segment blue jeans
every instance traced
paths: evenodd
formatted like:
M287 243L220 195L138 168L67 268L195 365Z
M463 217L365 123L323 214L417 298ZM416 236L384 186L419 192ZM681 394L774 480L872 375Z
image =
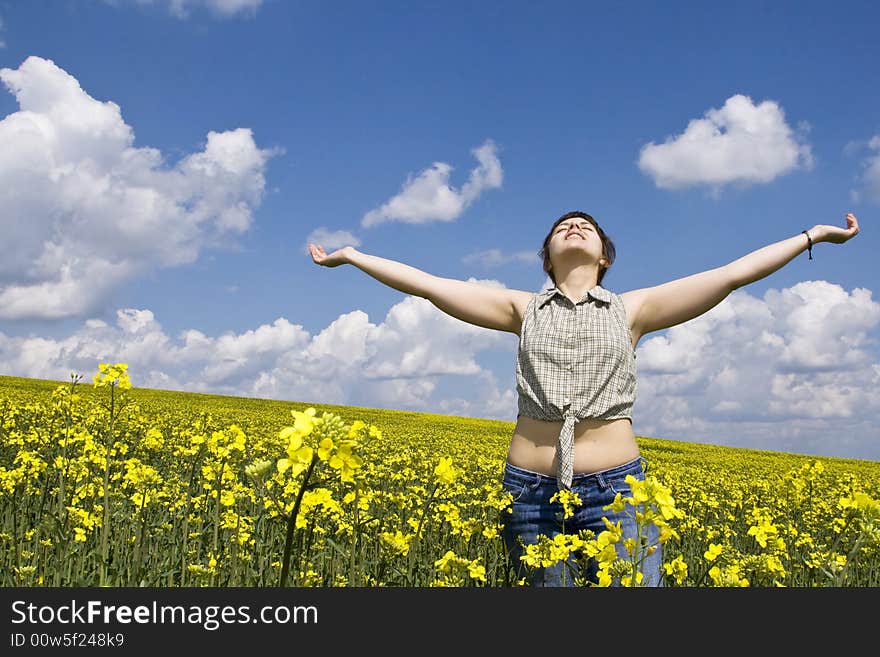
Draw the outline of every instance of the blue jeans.
M562 505L557 502L551 503L550 499L558 490L556 478L517 467L507 463L504 474L502 487L513 496L512 512L505 517L502 535L517 579L525 577L530 586L574 586L574 575L584 576L591 582L597 583L598 563L590 558L584 573L580 573L579 564L573 556L567 561L545 568L529 568L520 558L524 552L519 539L527 544L536 543L539 533L551 538L563 532ZM574 515L564 520L564 533L575 534L584 529L592 530L597 536L606 529L603 516L613 523L620 521L623 537L616 547L620 558L628 558L622 541L628 538L637 538L637 526L634 516L634 507L628 504L620 514L602 508L612 502L618 492L624 497L631 496L631 489L624 479L630 474L640 480L644 480L648 462L641 456L632 461L606 470L587 474L575 474L570 489L579 495L584 505L574 508ZM653 554L645 556L641 566L644 577L642 585L663 587L661 546L658 541L659 531L655 525L649 523L642 533L647 532L648 545L657 545Z

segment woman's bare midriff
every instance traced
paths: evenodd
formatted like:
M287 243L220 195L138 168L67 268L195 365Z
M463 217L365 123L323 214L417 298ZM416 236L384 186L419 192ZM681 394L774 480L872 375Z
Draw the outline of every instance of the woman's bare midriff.
M574 473L589 473L609 469L631 461L640 455L630 419L626 418L607 420L589 418L577 422L574 431ZM507 459L511 465L551 476L556 476L556 461L555 457L557 441L563 422L539 420L519 415L509 447Z

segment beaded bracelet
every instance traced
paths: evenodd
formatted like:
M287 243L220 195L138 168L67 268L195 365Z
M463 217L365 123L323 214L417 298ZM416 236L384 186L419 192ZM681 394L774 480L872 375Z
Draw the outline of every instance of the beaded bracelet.
M809 234L806 229L805 231L801 231L807 236L808 241L808 245L809 259L812 260L812 241Z

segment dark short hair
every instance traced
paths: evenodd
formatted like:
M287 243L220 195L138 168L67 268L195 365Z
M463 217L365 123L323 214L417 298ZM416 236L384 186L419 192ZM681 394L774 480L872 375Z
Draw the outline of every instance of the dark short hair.
M596 230L602 242L603 248L603 255L607 262L607 266L600 265L599 270L597 284L601 284L607 270L615 260L616 252L613 242L606 234L591 215L580 211L572 211L564 214L555 221L550 230L544 239L542 247L538 253L539 259L541 257L544 270L556 286L557 283L554 274L549 270L550 264L548 246L556 228L562 221L574 218L583 219L589 221Z

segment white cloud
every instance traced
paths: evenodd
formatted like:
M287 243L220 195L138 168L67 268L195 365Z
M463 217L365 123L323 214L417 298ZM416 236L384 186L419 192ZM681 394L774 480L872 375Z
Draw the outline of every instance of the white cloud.
M134 385L309 402L413 410L515 421L516 413L513 367L517 336L475 327L445 315L423 298L405 297L376 325L360 309L344 314L314 335L283 318L249 331L212 337L192 328L173 338L167 335L149 310L120 309L114 326L92 318L72 335L58 339L0 336L0 372L66 381L71 370L90 378L100 361L128 362ZM880 361L877 357L880 305L864 287L849 291L826 281L805 281L783 290L770 289L760 299L740 289L700 318L644 338L637 352L638 389L633 418L636 435L794 452L880 459ZM483 353L505 351L511 364L498 375L478 362ZM499 286L494 280L480 283Z
M442 162L437 162L414 178L410 176L404 184L401 192L379 207L365 214L360 225L370 227L388 221L400 221L406 223L418 224L433 221L453 221L486 190L500 187L503 179L502 167L496 153L496 144L488 140L472 151L479 163L471 172L468 180L459 191L449 186L449 176L454 167Z
M440 398L436 403L436 409L431 412L468 417L480 417L512 421L516 421L511 416L511 411L517 409L517 397L515 387L511 385L499 385L496 377L492 371L484 370L473 377L482 395L478 398L470 398L461 396Z
M369 378L415 378L438 375L475 375L481 370L474 357L480 351L503 343L506 338L502 334L465 323L437 310L429 301L416 297L407 297L390 310L380 331L371 339L372 357L364 366L364 375Z
M201 8L206 8L216 15L225 18L233 17L241 15L248 16L253 16L262 4L262 0L170 0L170 8L173 15L183 18L187 18L191 10Z
M879 459L880 400L876 351L880 304L872 300L871 291L860 287L849 292L827 281L805 281L783 290L769 289L760 300L739 289L705 315L659 334L645 336L637 350L638 389L634 420L636 434L764 449ZM840 436L854 436L852 444L840 445Z
M117 311L117 323L124 333L129 333L133 334L145 332L155 325L153 312L147 310L125 309Z
M0 262L0 319L52 319L84 316L97 310L112 291L142 271L194 262L204 249L229 245L231 238L248 230L264 192L264 169L274 151L257 149L250 129L241 128L224 132L209 132L204 150L189 155L169 168L156 148L134 147L134 132L122 119L120 107L111 101L101 102L86 94L75 78L45 58L29 57L18 69L0 68L0 79L15 96L21 109L0 120L0 199L5 256Z
M864 147L867 146L867 142L862 141L858 140L850 140L843 146L842 152L845 157L851 157L859 154Z
M211 360L200 369L200 379L209 384L225 385L232 380L236 381L247 380L264 369L273 365L278 356L291 350L301 350L308 344L308 334L298 325L293 325L283 318L279 318L271 325L263 325L255 330L249 330L240 335L228 334L209 341L206 345L199 345L200 349L210 346Z
M320 245L324 248L327 253L345 246L350 246L357 247L361 245L361 241L354 235L350 232L341 230L333 231L325 227L318 227L309 234L302 248L305 253L308 253L308 244L312 243Z
M522 251L511 253L505 253L498 249L490 249L482 251L478 251L467 255L462 258L462 263L480 265L488 268L500 266L512 262L519 262L531 264L540 263L537 252L527 251Z
M874 152L867 156L862 163L863 170L858 179L861 186L861 190L853 190L851 193L851 199L855 202L859 202L864 196L875 203L880 204L880 135L876 135L867 143L867 147Z
M240 16L249 17L255 16L257 11L261 6L264 0L103 0L108 4L115 6L125 2L133 2L142 6L151 6L155 5L166 6L171 15L177 18L184 19L189 18L193 11L204 9L218 18L232 18Z
M429 379L386 379L374 382L372 392L375 405L379 407L413 409L430 407L430 397L436 387L436 383Z
M191 328L174 339L166 334L149 309L119 309L114 327L99 319L88 319L76 333L58 340L0 335L0 371L11 375L66 380L71 370L90 378L99 362L128 362L133 385L271 398L428 410L435 401L429 398L439 378L484 376L488 373L476 363L475 356L483 350L510 344L515 337L470 325L447 316L424 299L409 296L391 309L382 324L372 324L365 313L357 310L341 316L314 336L283 318L242 333L213 337ZM483 414L507 393L485 388L470 397L474 414ZM496 281L476 281L487 285L500 286ZM490 403L481 406L484 396Z
M639 168L654 180L657 187L674 190L692 186L706 185L717 193L725 184L742 184L765 183L799 168L810 169L813 165L811 147L802 139L806 130L802 125L798 134L786 123L783 109L775 101L764 101L756 105L748 96L735 95L727 99L722 109L708 109L703 118L691 120L684 132L660 144L650 143L641 148L638 163Z

